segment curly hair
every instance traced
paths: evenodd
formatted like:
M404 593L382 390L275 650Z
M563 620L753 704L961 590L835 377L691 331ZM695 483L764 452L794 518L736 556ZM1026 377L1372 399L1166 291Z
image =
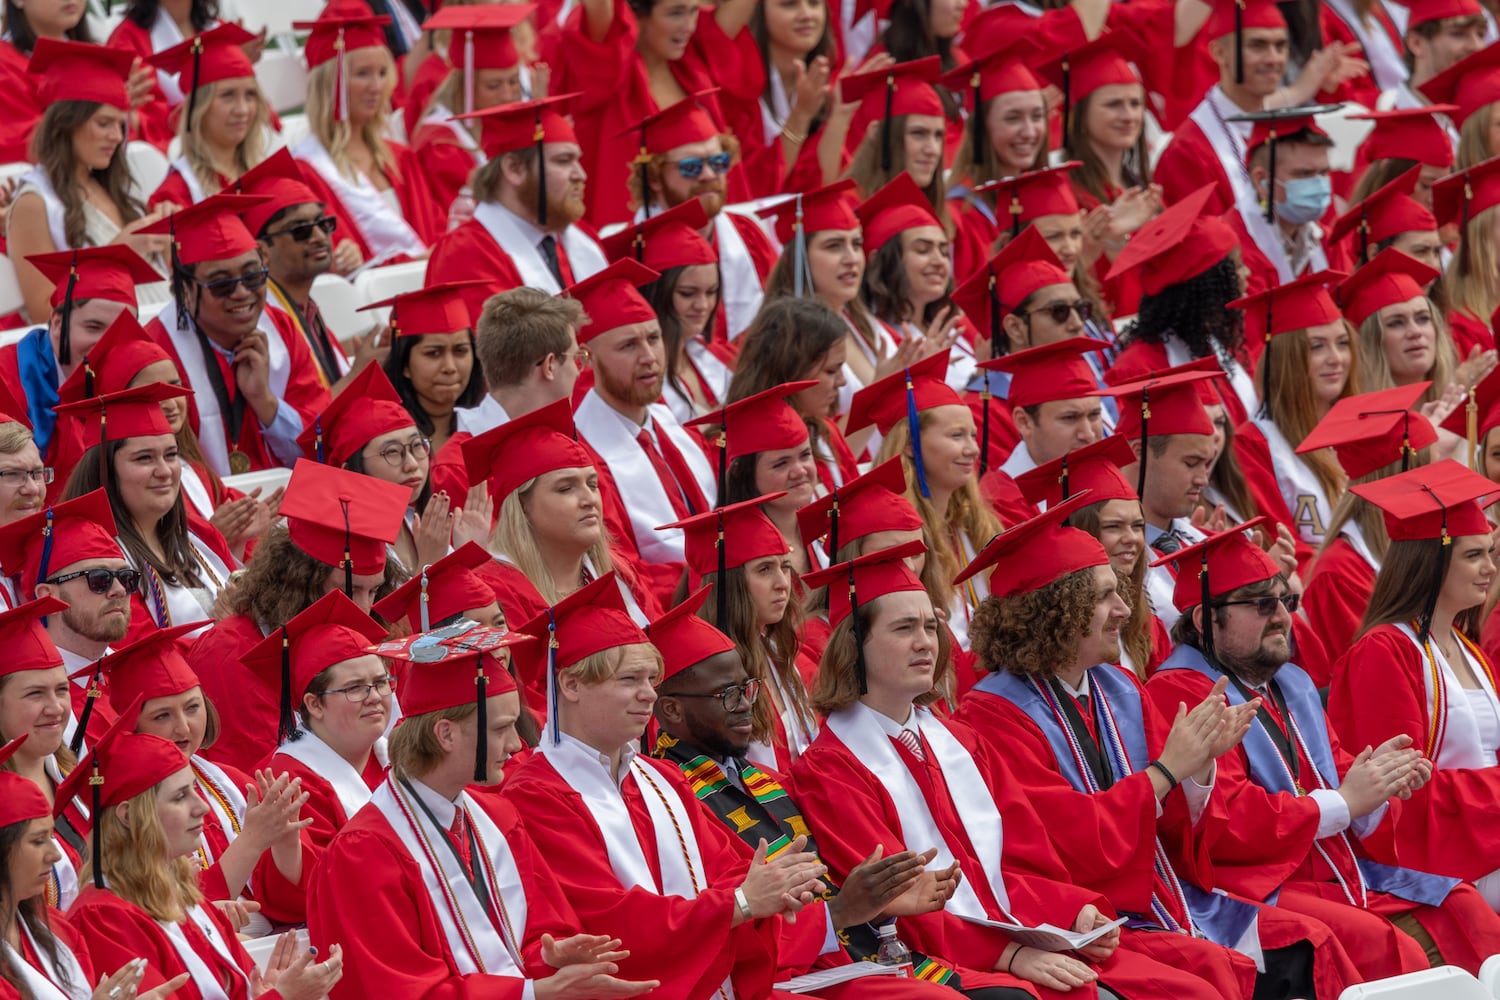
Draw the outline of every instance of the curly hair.
M646 181L653 196L661 183L663 173L668 163L668 153L660 153L651 157L646 165ZM626 178L630 208L640 208L644 203L642 192L641 170L638 165L632 167ZM730 171L740 164L742 147L737 137L730 132L717 135L723 151L731 155Z
M228 592L228 601L230 613L244 615L256 621L277 624L287 622L323 596L328 575L336 568L311 557L293 542L285 523L274 526L260 539L238 584ZM406 581L407 575L395 560L387 556L384 579L373 598L378 602Z
M1158 294L1142 296L1136 321L1130 325L1122 340L1127 345L1137 340L1149 343L1161 343L1167 335L1174 335L1186 345L1194 358L1208 356L1217 348L1232 355L1239 355L1244 342L1243 312L1226 308L1227 303L1240 297L1237 265L1232 252L1199 275L1169 287Z
M971 649L987 671L1050 677L1071 663L1077 652L1078 639L1088 632L1098 598L1091 568L1072 572L1037 590L1006 598L991 595L981 602L970 623Z

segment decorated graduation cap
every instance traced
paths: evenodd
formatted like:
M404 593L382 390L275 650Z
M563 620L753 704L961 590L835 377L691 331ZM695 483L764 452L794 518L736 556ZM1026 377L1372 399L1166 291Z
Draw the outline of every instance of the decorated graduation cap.
M1460 235L1458 259L1459 273L1466 276L1471 272L1471 255L1466 231L1470 220L1481 212L1500 203L1500 157L1494 157L1446 176L1432 185L1433 213L1439 223L1444 225L1456 223L1460 226Z
M861 224L855 210L858 203L858 195L853 180L845 179L807 193L794 195L761 211L761 216L773 222L778 240L792 256L793 289L795 297L802 297L813 289L808 260L807 241L810 234L829 230L846 231L861 229Z
M1276 0L1215 0L1207 25L1207 38L1216 39L1232 35L1235 48L1234 79L1236 84L1244 84L1244 60L1243 31L1250 29L1287 29L1287 24Z
M648 643L649 639L629 615L615 575L612 571L576 591L521 626L519 630L546 642L546 687L548 703L548 728L554 745L559 742L557 673L577 664L592 654L623 646Z
M956 586L983 572L990 571L990 592L999 599L1006 599L1039 590L1072 573L1109 563L1108 555L1096 537L1064 523L1070 515L1081 507L1096 501L1090 490L1082 490L1038 515L1009 528L990 541L954 580Z
M1002 94L1043 90L1043 84L1011 49L1000 49L980 56L944 74L939 81L950 90L971 95L968 109L971 131L972 158L975 164L983 164L990 153L984 121L983 104ZM968 33L972 34L972 22Z
M62 101L71 101L104 104L123 111L131 110L127 82L136 56L133 51L109 46L38 37L27 66L27 73L42 77L37 86L37 97L43 107Z
M334 93L335 102L334 115L336 121L348 121L349 110L347 54L355 50L386 46L385 29L393 20L388 16L375 16L366 5L355 0L331 0L314 21L293 21L292 28L297 31L311 31L303 47L308 68L312 70L337 59Z
M1427 583L1426 603L1417 624L1418 644L1425 644L1429 637L1436 602L1452 557L1452 538L1476 535L1488 536L1492 529L1479 500L1497 490L1495 483L1449 458L1440 461L1373 482L1351 486L1350 490L1381 509L1387 533L1393 542L1431 540L1439 543L1441 556L1435 565L1433 578Z
M1425 288L1440 275L1438 271L1393 247L1387 247L1368 263L1356 270L1338 285L1336 292L1346 318L1357 327L1378 310L1387 306L1408 301L1426 294Z
M648 170L651 160L681 146L711 140L722 132L716 122L719 114L715 100L718 91L716 87L693 93L661 110L652 113L614 136L618 138L638 137L638 152L632 164L639 172L643 214L649 217L651 213Z
M1332 146L1332 141L1316 122L1316 115L1338 110L1342 105L1330 104L1247 112L1227 117L1225 121L1252 122L1252 130L1245 149L1246 164L1263 144L1267 149L1268 190L1275 185L1277 148L1279 143L1316 141L1316 137L1322 137L1321 145ZM1268 222L1275 222L1274 193L1269 193L1262 206Z
M446 4L422 24L423 31L449 30L453 33L448 48L448 57L453 70L463 73L463 113L474 111L475 74L481 70L499 70L510 69L519 65L520 57L513 40L512 30L532 14L536 8L535 4L492 3L466 6Z
M846 420L847 433L852 433L872 424L885 436L903 419L907 422L918 488L922 496L930 496L922 457L919 415L922 411L948 405L964 405L960 397L946 382L950 351L946 350L876 381L855 393Z
M863 228L865 254L867 259L889 241L908 229L920 227L942 227L926 195L908 172L903 171L861 203L856 213Z
M906 559L925 552L927 547L920 540L864 554L852 560L801 577L808 588L828 587L828 614L830 625L835 628L847 618L852 618L856 655L856 675L860 695L868 694L863 631L857 612L860 605L894 593L912 592L927 593L922 582L906 563Z
M602 243L607 258L612 261L630 258L657 272L664 272L670 268L718 263L717 251L700 233L709 224L706 212L699 198L691 198L676 206L648 217L604 239Z
M199 88L230 79L255 78L254 66L244 48L246 44L257 41L258 37L234 22L223 22L189 39L148 57L146 61L160 71L179 76L182 92L187 95L187 106L184 112L183 125L185 131L191 131Z
M278 511L285 517L290 538L300 550L325 565L344 570L344 594L353 594L353 575L372 575L384 572L388 546L396 540L403 524L411 490L406 486L300 458L294 467Z
M1262 413L1269 413L1272 388L1270 382L1270 356L1275 336L1341 321L1343 317L1328 290L1328 286L1348 276L1343 272L1323 270L1227 303L1227 307L1243 311L1246 338L1263 344L1261 402Z
M1457 106L1457 110L1450 115L1455 126L1459 126L1477 111L1500 98L1500 44L1493 43L1472 53L1416 87L1430 102ZM1470 13L1479 14L1480 10L1471 0L1467 3L1475 8Z
M649 639L662 655L664 666L658 687L672 677L713 657L736 650L735 642L724 633L697 614L707 598L709 587L704 586L667 612L648 624L645 631Z
M847 75L839 82L842 98L846 103L861 102L850 127L852 135L862 135L870 123L880 121L880 164L883 171L890 171L893 163L893 144L892 121L897 116L918 115L941 118L946 114L935 87L941 75L940 57L931 57L893 65L883 69Z
M1120 470L1134 463L1136 459L1127 439L1117 435L1109 435L1091 444L1067 453L1057 459L1027 471L1016 478L1016 484L1027 501L1034 505L1046 504L1049 508L1085 490L1089 491L1088 505L1116 499L1137 500L1138 496L1134 486L1127 481Z
M1196 605L1204 608L1201 625L1203 641L1202 650L1208 659L1213 660L1213 616L1210 612L1213 600L1237 589L1272 579L1281 574L1281 569L1254 541L1251 530L1258 527L1269 528L1273 521L1263 514L1228 530L1214 534L1202 541L1152 562L1153 567L1175 562L1178 568L1173 594L1173 606L1184 613Z
M322 198L308 185L300 168L288 149L282 147L245 173L228 188L240 194L266 199L239 212L249 232L259 237L273 216L289 208L305 204L322 204Z
M52 814L52 805L35 782L13 771L2 769L29 737L29 732L24 734L0 747L0 829L33 820L50 818Z
M294 706L299 704L317 675L338 663L368 655L372 644L384 639L387 631L342 592L335 590L328 593L286 623L272 627L269 635L246 652L240 660L249 669L279 686L278 743L285 742L295 729Z
M437 561L423 568L400 587L374 605L373 611L387 621L396 622L404 617L412 628L420 632L429 632L435 623L440 623L464 612L484 607L496 601L495 591L474 572L487 564L494 558L481 546L471 540Z
M1082 336L1076 336L983 361L977 366L986 370L1008 372L1012 377L1006 401L1013 407L1030 407L1049 402L1102 395L1096 376L1086 360L1086 355L1108 348L1109 342Z
M124 645L116 647L97 662L106 679L110 705L118 714L136 704L138 713L145 703L153 699L180 695L200 685L199 677L184 656L181 640L190 633L205 626L208 622L201 621L152 631ZM80 717L78 728L81 733L86 728L86 720Z
M87 786L90 799L88 817L97 817L105 810L129 801L190 766L188 759L174 743L155 735L134 732L141 705L137 702L127 707L92 748L87 758L80 762L57 787L51 812L58 817ZM92 840L91 866L95 888L103 889L102 838L96 832Z
M1397 0L1400 4L1408 9L1407 30L1411 31L1423 24L1435 21L1457 18L1477 17L1483 15L1483 10L1475 0Z
M369 650L376 655L408 663L401 695L402 720L475 703L479 737L476 742L474 782L485 782L488 777L488 698L517 690L517 684L498 654L500 650L536 641L533 635L488 626L465 619L443 627L374 646Z
M1425 416L1413 409L1432 382L1422 382L1346 397L1335 403L1295 450L1298 455L1329 447L1333 449L1340 465L1350 480L1360 479L1400 459L1404 473L1418 451L1435 443L1439 436Z
M791 550L784 537L763 511L761 505L785 497L785 490L725 506L668 524L659 526L657 530L681 529L683 533L685 561L699 580L717 572L716 622L721 628L727 625L727 609L725 572L760 558L785 555Z
M1105 390L1103 394L1116 396L1119 412L1115 433L1127 440L1139 438L1137 495L1144 495L1150 435L1167 436L1179 434L1212 435L1215 429L1199 393L1198 383L1218 377L1213 371L1189 371L1171 374L1159 374Z
M19 579L18 596L29 599L34 593L36 585L56 575L58 570L88 560L125 558L116 536L117 527L106 491L100 488L82 496L54 505L0 527L0 566L6 574Z
M1359 239L1358 261L1364 261L1369 247L1394 238L1405 232L1434 232L1439 228L1433 213L1412 197L1420 178L1422 166L1418 164L1374 192L1336 219L1328 233L1328 241L1331 245L1357 232Z
M158 382L60 405L55 408L57 415L71 414L86 423L97 422L98 432L99 460L102 479L108 479L108 463L104 447L107 443L133 437L169 435L173 433L160 404L167 399L190 397L193 391L185 387Z
M994 193L998 215L1005 215L1009 220L1009 232L1013 238L1019 236L1023 228L1042 216L1078 214L1081 209L1070 179L1072 170L1082 165L1080 161L1069 161L1058 166L1026 172L987 183L976 189L976 193Z
M881 531L921 531L924 525L920 516L905 495L906 480L901 458L896 456L836 488L797 511L799 532L805 545L827 536L829 557L834 559L841 546Z
M499 504L527 482L537 477L561 469L593 466L594 461L588 449L579 442L569 400L560 399L465 441L461 445L468 479L472 483L488 481L491 494Z
M312 419L297 440L305 455L321 463L342 467L374 438L414 426L415 422L379 364L368 364Z
M99 394L120 392L130 387L130 383L146 368L153 364L173 361L167 351L150 339L135 316L130 311L122 311L100 339L86 352L71 376L59 387L58 394L60 403L77 402Z
M1016 310L1023 301L1042 288L1072 282L1071 277L1047 242L1034 227L1028 227L955 289L952 297L976 328L988 333L993 353L1003 341L1002 319Z
M358 311L384 308L390 310L387 321L393 336L420 336L434 334L448 334L471 329L474 324L461 293L486 282L475 280L465 280L431 285L361 306Z
M1143 293L1156 296L1169 288L1202 274L1223 260L1239 243L1234 231L1218 217L1204 214L1205 207L1214 193L1214 185L1205 185L1167 208L1135 233L1115 260L1106 277L1112 279L1132 270L1138 271Z
M579 302L588 318L588 323L578 332L578 340L581 345L604 333L633 324L657 321L656 313L638 290L659 279L659 273L629 258L617 261L600 271L564 289L560 295Z
M1419 107L1367 112L1348 115L1349 120L1371 121L1374 127L1361 146L1369 162L1386 159L1412 159L1447 171L1455 163L1453 146L1443 125L1438 122L1436 115L1450 115L1458 111L1458 106L1450 104L1432 104Z
M55 285L50 300L52 308L60 311L58 362L63 365L73 364L70 340L72 310L75 303L86 300L102 299L123 304L134 314L137 304L137 286L162 280L161 275L127 245L109 245L101 247L89 247L44 254L31 255L25 258Z
M1058 87L1062 94L1062 123L1065 152L1072 112L1078 101L1104 86L1119 84L1141 84L1141 78L1120 50L1120 39L1114 33L1106 32L1091 41L1064 51L1041 68L1038 74L1044 82Z
M454 120L477 120L481 123L480 144L486 157L490 159L529 148L535 149L537 156L537 218L539 226L544 227L548 224L548 200L546 179L544 147L547 143L579 145L579 138L571 122L565 115L576 92L543 98L500 105L455 116Z
M741 456L799 447L810 439L805 421L785 399L816 385L817 380L803 380L779 385L725 405L707 414L687 421L684 426L719 429L714 441L718 451L718 506L723 507L726 501L728 463Z

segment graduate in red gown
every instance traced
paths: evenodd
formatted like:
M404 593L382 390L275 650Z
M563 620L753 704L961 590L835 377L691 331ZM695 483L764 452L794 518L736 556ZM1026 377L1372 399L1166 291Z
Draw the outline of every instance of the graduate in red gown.
M551 873L558 859L547 857L523 831L518 809L500 795L471 793L465 788L497 782L507 758L524 747L515 727L523 709L503 649L532 636L471 623L463 638L483 647L431 660L432 649L413 646L436 638L426 632L379 647L382 655L408 662L403 696L408 711L391 740L392 769L365 806L330 844L311 887L308 904L310 941L321 950L340 938L349 942L347 974L331 994L337 1000L385 995L411 997L449 994L519 1000L524 997L634 996L654 988L656 982L625 983L610 974L629 953L607 935L577 934L580 924Z
M1215 892L1208 850L1215 824L1208 806L1213 791L1216 759L1238 743L1254 719L1253 705L1226 706L1221 685L1189 712L1183 707L1171 721L1158 714L1134 676L1116 668L1120 634L1131 613L1105 549L1090 535L1065 525L1068 517L1094 498L1080 491L1031 521L1013 527L986 549L986 566L1012 582L1008 592L997 592L974 626L974 647L991 671L965 699L956 718L970 725L996 753L1002 753L1040 813L1069 819L1049 826L1050 839L1076 881L1104 891L1118 911L1135 915L1122 937L1122 946L1188 970L1216 985L1223 996L1333 996L1360 978L1326 925ZM1053 608L1064 621L1086 623L1075 643L1036 633L1035 623Z
M1494 489L1491 481L1449 459L1354 489L1381 508L1391 541L1376 581L1362 632L1335 664L1328 715L1350 745L1379 744L1397 734L1408 734L1434 766L1433 779L1404 803L1395 836L1403 861L1434 872L1473 881L1492 906L1500 902L1500 848L1487 825L1453 821L1500 796L1500 774L1492 762L1500 748L1500 710L1494 665L1456 622L1484 604L1495 567L1488 553L1491 527L1476 499Z
M1393 247L1434 268L1441 267L1441 250L1443 245L1436 220L1429 207L1415 198L1424 168L1418 163L1349 208L1329 227L1326 243L1331 266L1349 273L1369 262L1387 247Z
M1472 969L1500 946L1500 920L1471 884L1395 865L1406 796L1416 793L1431 775L1431 764L1405 733L1353 756L1342 748L1309 676L1288 658L1292 603L1279 569L1242 531L1232 530L1174 554L1181 565L1173 602L1183 614L1173 632L1179 646L1146 685L1158 709L1175 711L1180 702L1196 703L1224 675L1231 679L1226 693L1231 705L1262 700L1256 721L1239 747L1219 759L1215 804L1226 820L1210 847L1217 884L1229 891L1313 917L1331 928L1365 978L1381 978L1427 967L1431 951L1448 963ZM1214 605L1210 614L1200 610L1205 592Z
M627 615L611 577L605 575L521 628L549 643L549 720L537 753L505 781L504 795L524 813L527 833L545 855L570 860L557 868L558 883L584 926L621 939L631 955L618 963L622 979L648 974L660 980L662 995L687 1000L706 1000L728 985L740 996L766 996L770 991L777 962L780 915L799 911L821 893L823 867L798 838L769 861L764 850L752 851L700 804L678 767L640 755L636 741L651 719L662 657ZM694 947L681 947L689 935Z
M195 776L180 748L159 736L130 732L139 712L139 702L132 704L60 790L54 812L80 792L91 801L93 882L69 910L70 920L89 941L93 960L106 969L136 958L147 962L141 986L151 989L188 972L190 981L173 995L180 1000L268 998L272 1000L316 1000L337 982L343 970L339 945L329 947L321 963L306 951L296 956L294 933L279 941L264 973L258 970L240 942L230 916L205 900L197 884L197 865L190 859L201 843L201 827L211 807L194 792Z
M1495 311L1490 304L1500 299L1495 276L1473 260L1498 244L1493 234L1471 222L1500 202L1500 155L1466 168L1433 186L1434 216L1443 227L1459 227L1459 242L1444 278L1444 294L1447 299L1448 321L1455 351L1460 360L1468 360L1479 352L1496 350L1496 341L1488 321Z

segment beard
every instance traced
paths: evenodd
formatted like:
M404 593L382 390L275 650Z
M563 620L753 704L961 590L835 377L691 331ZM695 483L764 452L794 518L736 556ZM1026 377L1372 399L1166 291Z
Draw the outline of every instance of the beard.
M602 366L595 366L595 381L605 393L627 405L635 407L646 406L656 402L661 396L663 379L660 372L652 383L644 384L634 379L622 380L616 379L611 371Z
M547 229L559 232L583 217L586 211L582 187L576 193L567 185L558 190L558 186L549 184L547 192ZM538 174L533 170L516 190L523 205L537 206L540 189Z
M1276 633L1281 642L1270 642L1271 636L1264 636L1255 651L1247 656L1219 656L1222 665L1232 672L1251 688L1258 688L1269 682L1290 658L1290 651L1286 633Z
M717 216L727 202L727 180L721 176L717 176L694 185L686 197L678 197L663 188L663 195L669 209L685 202L690 198L697 197L702 204L706 215L710 220Z
M123 601L108 601L101 607L99 617L88 616L72 607L62 610L61 615L64 624L75 633L93 642L113 643L123 639L129 628L129 613L118 617L104 618L105 613L118 609L128 611L129 604L128 599Z

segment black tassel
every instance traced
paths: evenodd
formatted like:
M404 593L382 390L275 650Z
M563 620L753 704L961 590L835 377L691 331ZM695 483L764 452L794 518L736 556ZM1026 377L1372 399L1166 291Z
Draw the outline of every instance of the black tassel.
M984 165L987 158L987 138L982 115L982 102L981 75L977 68L971 76L973 108L970 120L973 164L976 168Z
M636 161L639 169L639 180L641 192L642 221L650 218L650 207L651 199L648 169L650 161L647 142L647 126L642 124L640 148Z
M83 360L84 376L84 392L85 398L95 398L95 374L87 354Z
M1447 515L1447 508L1428 485L1423 484L1421 488L1439 505L1441 512L1441 535L1439 540L1439 558L1436 562L1421 616L1418 622L1418 645L1425 645L1430 638L1432 621L1438 596L1441 590L1451 559L1451 551L1452 539L1448 532Z
M286 742L296 728L292 705L290 657L289 647L290 643L288 632L284 624L281 628L282 634L281 671L278 730L278 745Z
M1467 169L1465 175L1461 219L1461 224L1459 248L1459 267L1461 275L1468 276L1471 272L1471 256L1467 230L1470 219L1470 203L1473 197L1472 187Z
M1272 337L1269 333L1270 298L1267 302L1267 332L1261 360L1262 374L1261 400L1259 410L1259 416L1270 418L1271 365Z
M861 696L868 694L867 668L865 659L863 630L860 621L855 582L855 570L851 564L849 571L849 578L848 582L851 620L856 652L855 666L859 692Z
M838 526L839 518L839 499L837 486L831 493L831 505L829 515L830 520L828 557L830 562L835 561L838 552L839 532Z
M716 616L715 626L721 631L727 632L727 559L723 512L720 507L718 519L718 529L716 543L717 565L717 577L715 582Z
M1199 573L1200 589L1200 600L1203 617L1202 631L1203 653L1210 662L1214 662L1213 641L1213 609L1211 605L1211 592L1208 568L1208 548L1206 544L1202 550ZM1179 572L1183 571L1183 567L1179 567Z
M344 585L345 595L352 599L353 593L353 569L351 549L350 505L351 501L341 498L340 502L345 526L345 542L342 563L344 570Z
M71 323L73 308L73 299L78 277L76 264L77 254L75 250L74 259L69 274L60 313L58 359L59 365L68 366L72 363L71 340Z
M1011 224L1011 239L1019 237L1023 227L1022 223L1023 205L1017 193L1013 193L1009 209Z
M1274 203L1276 172L1276 132L1273 126L1270 132L1270 136L1268 140L1268 162L1267 199L1265 213L1267 222L1275 222Z
M989 332L991 356L996 357L1003 352L999 349L1002 332L1001 304L998 294L998 277L992 269L989 275L988 287L989 295Z
M1149 433L1148 429L1150 413L1149 408L1149 388L1142 390L1141 413L1141 445L1139 457L1139 465L1137 489L1138 497L1143 499L1147 470L1148 446Z
M99 662L96 660L93 673L91 675L83 709L78 718L75 732L68 746L75 756L80 756L84 744L87 727L91 719L97 699L103 694L99 686L100 674Z
M1359 264L1368 263L1369 233L1370 229L1369 225L1367 208L1362 202L1361 211L1361 219L1358 227L1360 246Z
M545 228L548 220L548 201L544 144L545 131L542 122L542 113L538 108L535 118L534 141L537 154L538 189L538 204L537 208L539 228Z
M92 756L91 772L89 780L90 790L91 816L93 820L93 829L90 836L91 846L91 864L94 887L99 890L104 889L104 874L102 870L102 836L99 826L99 819L102 810L101 803L103 779L98 766L99 747Z
M1414 457L1414 450L1411 445L1409 431L1410 420L1409 422L1410 411L1403 411L1403 436L1401 450L1401 469L1403 473L1409 471L1410 460Z
M188 102L183 127L185 132L192 132L192 122L196 105L198 82L201 76L201 58L203 49L202 36L198 35L193 38L193 64L190 82L191 86L188 92Z
M175 233L175 212L169 217L170 262L172 273L172 291L176 314L176 326L179 331L188 329L188 320L184 288L185 270L180 258L179 245Z
M487 742L488 726L487 703L487 681L484 668L484 660L488 653L480 653L476 661L476 691L478 736L476 740L474 782L482 784L487 781L488 775Z
M882 120L880 136L881 142L881 164L882 172L888 175L892 167L893 159L891 117L893 106L895 79L894 73L887 74L884 107L884 115Z
M718 463L717 506L721 508L727 504L727 409L720 418L726 420L717 437Z
M1235 0L1234 15L1235 61L1235 84L1244 85L1243 23L1244 0Z
M1065 501L1071 496L1070 487L1067 454L1062 457L1061 471L1059 480L1061 491L1061 501Z
M1069 140L1071 107L1070 68L1070 57L1065 52L1061 62L1062 84L1062 97L1063 101L1061 122L1062 126L1062 153L1065 160L1071 159L1068 144Z

